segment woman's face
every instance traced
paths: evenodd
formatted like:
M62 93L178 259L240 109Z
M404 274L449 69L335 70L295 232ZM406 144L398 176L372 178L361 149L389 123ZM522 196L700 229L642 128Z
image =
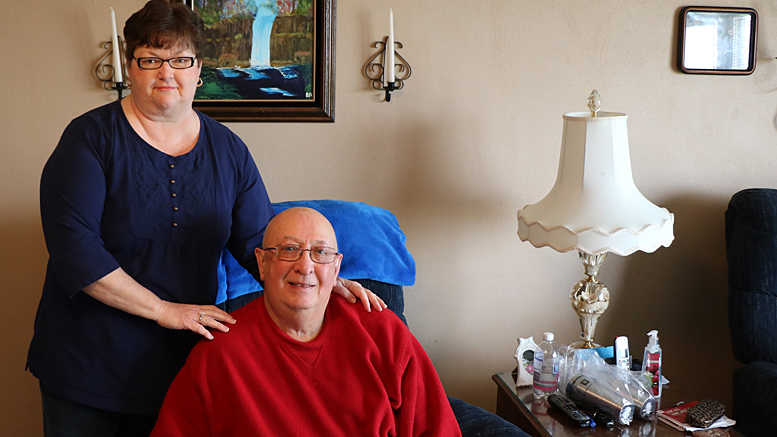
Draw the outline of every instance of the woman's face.
M134 55L127 68L128 75L132 83L131 96L135 104L143 111L149 111L159 113L166 113L190 109L198 83L201 67L194 54L190 49L170 48L154 48L143 46L136 49ZM140 68L137 62L137 58L155 57L163 60L178 57L195 57L195 63L191 68L183 69L173 69L168 62L163 62L161 68L149 70Z

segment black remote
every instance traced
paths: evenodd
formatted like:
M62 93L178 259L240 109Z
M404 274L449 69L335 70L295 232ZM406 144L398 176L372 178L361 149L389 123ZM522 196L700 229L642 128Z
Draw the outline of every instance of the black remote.
M560 395L553 394L548 397L548 402L574 421L577 422L580 427L588 427L595 426L595 423L591 417L579 410L573 402L566 398Z

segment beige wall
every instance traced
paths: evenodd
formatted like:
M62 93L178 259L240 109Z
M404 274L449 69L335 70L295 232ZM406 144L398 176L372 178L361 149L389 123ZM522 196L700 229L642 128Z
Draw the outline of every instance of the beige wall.
M675 213L675 243L654 253L608 258L600 275L612 292L612 305L599 324L597 339L608 344L615 335L629 335L634 354L640 356L649 330L658 329L665 356L665 375L692 393L731 402L731 374L737 365L732 356L727 329L723 212L732 193L749 186L773 186L777 138L777 2L748 0L737 5L755 7L760 14L758 69L751 77L685 76L674 69L677 10L688 3L679 0L471 1L448 0L338 1L336 124L230 124L250 147L274 201L314 198L357 200L390 209L397 215L418 266L417 283L406 290L406 314L412 329L431 357L449 394L493 411L496 388L489 376L495 371L513 369L516 339L554 331L561 342L575 342L579 328L568 302L568 288L583 276L575 254L561 254L518 241L515 211L542 198L554 183L564 112L585 110L585 100L593 88L601 92L604 110L628 113L634 181L647 198ZM0 17L0 116L3 142L0 163L0 333L0 421L4 435L41 435L39 396L35 378L23 371L46 262L37 204L39 173L69 120L87 110L110 101L114 95L101 89L92 72L102 53L100 42L109 38L109 6L113 6L121 22L142 5L144 0L68 0L53 2L7 2ZM374 51L370 44L386 35L388 8L394 8L396 38L406 46L400 53L413 65L413 75L389 105L369 85L361 70ZM311 171L326 172L327 178L310 177ZM299 177L288 179L289 169L298 170ZM732 5L728 2L709 1L705 4Z

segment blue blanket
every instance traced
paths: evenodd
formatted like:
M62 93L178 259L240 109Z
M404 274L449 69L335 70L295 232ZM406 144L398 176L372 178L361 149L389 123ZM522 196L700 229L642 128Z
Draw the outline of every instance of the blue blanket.
M414 284L416 272L415 262L405 245L406 238L399 225L396 218L390 211L359 202L332 200L312 200L273 203L276 214L291 207L304 206L317 210L329 220L335 231L338 243L338 250L344 255L339 276L348 279L368 279L398 285L409 286ZM224 250L219 271L219 287L217 303L249 293L261 290L261 286L246 270L241 267L228 251Z

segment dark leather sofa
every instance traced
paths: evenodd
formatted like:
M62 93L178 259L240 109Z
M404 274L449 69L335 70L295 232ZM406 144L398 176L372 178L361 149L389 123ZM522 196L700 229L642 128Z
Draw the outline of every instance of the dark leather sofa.
M748 437L777 435L777 189L754 188L740 191L732 197L725 215L725 229L729 283L728 312L733 351L737 360L745 365L735 371L733 377L733 417L737 422L736 429Z

